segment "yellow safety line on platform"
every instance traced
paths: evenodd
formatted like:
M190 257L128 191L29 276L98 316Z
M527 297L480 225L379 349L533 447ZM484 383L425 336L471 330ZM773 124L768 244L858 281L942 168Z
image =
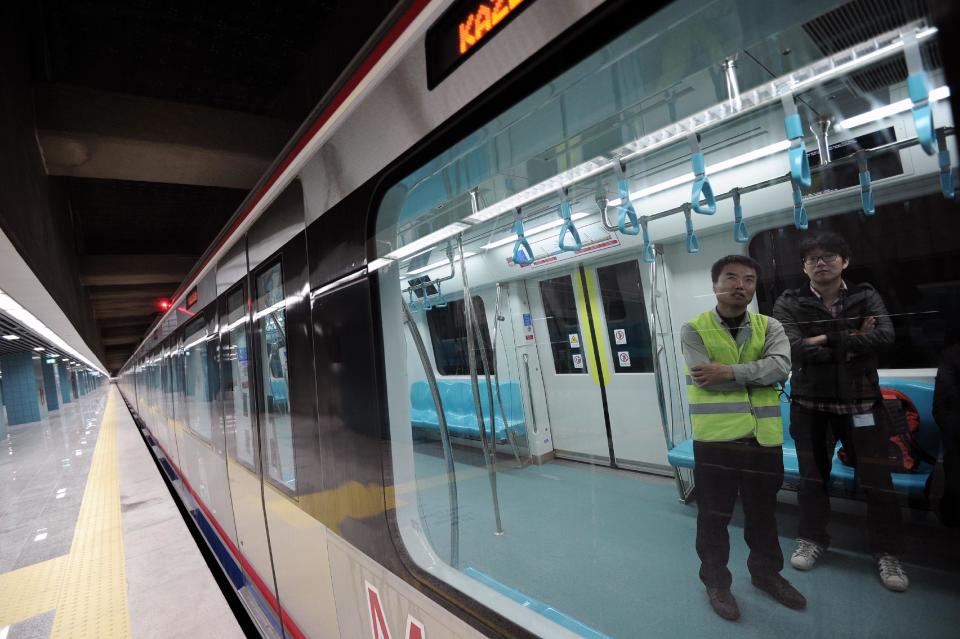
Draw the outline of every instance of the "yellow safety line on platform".
M122 531L116 426L117 393L111 389L93 457L70 552L66 557L62 583L56 603L56 615L50 639L73 638L125 638L130 636L130 631Z
M64 555L0 575L0 628L15 624L53 609L56 605L68 556Z

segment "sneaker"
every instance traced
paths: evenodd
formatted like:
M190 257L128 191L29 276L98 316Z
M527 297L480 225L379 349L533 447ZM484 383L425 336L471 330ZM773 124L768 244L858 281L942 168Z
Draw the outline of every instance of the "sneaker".
M804 571L812 569L818 559L825 549L817 543L802 538L798 540L798 545L796 549L793 553L790 560L791 564L795 569Z
M784 578L778 574L770 577L751 577L752 584L759 589L767 593L777 601L786 607L797 610L804 609L807 603L805 597Z
M908 578L898 558L890 554L884 553L877 557L878 566L881 580L886 588L895 592L903 592L907 590L909 583Z
M738 620L740 616L740 612L736 600L729 588L720 588L708 587L706 588L710 604L714 611L721 617L727 620L734 621Z

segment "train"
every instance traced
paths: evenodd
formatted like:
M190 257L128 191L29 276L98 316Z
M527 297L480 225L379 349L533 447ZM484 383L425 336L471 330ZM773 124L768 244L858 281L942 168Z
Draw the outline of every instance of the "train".
M881 357L881 384L902 390L917 406L920 443L936 458L941 437L929 409L938 357L953 338L960 304L960 230L956 192L956 5L945 1L727 0L640 3L628 0L413 0L401 2L321 102L223 229L117 376L117 385L168 478L263 637L553 637L768 636L770 632L950 636L959 621L956 552L930 514L929 463L894 478L907 516L912 591L896 596L860 575L870 563L856 542L865 514L853 472L836 461L831 483L844 557L811 576L790 576L811 603L803 614L749 600L754 615L737 627L710 616L697 575L690 415L679 335L683 324L715 304L709 267L723 255L748 255L762 265L752 309L769 315L780 292L805 284L797 244L807 234L829 230L844 235L853 251L846 277L872 283L886 302L897 340ZM796 518L795 478L788 471L778 504L781 537L791 537Z

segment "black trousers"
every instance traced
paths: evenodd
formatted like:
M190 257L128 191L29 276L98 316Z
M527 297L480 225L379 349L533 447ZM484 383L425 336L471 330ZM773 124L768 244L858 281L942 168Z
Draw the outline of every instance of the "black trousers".
M775 518L776 496L782 484L784 474L782 448L761 446L754 438L730 442L706 442L694 441L695 464L694 473L698 506L696 549L701 562L700 578L707 587L728 588L733 580L727 566L729 555L728 525L739 493L745 517L744 536L750 550L747 565L752 576L764 578L778 574L783 569L783 555L779 543Z
M801 478L798 499L800 510L798 537L810 540L826 548L830 542L827 526L830 517L829 480L836 441L840 440L848 454L852 456L855 466L857 482L866 494L870 551L875 554L883 553L902 554L904 547L903 523L897 496L893 488L890 474L893 466L889 458L889 425L881 403L877 402L873 411L874 425L855 427L852 416L813 410L792 402L790 432L795 441Z

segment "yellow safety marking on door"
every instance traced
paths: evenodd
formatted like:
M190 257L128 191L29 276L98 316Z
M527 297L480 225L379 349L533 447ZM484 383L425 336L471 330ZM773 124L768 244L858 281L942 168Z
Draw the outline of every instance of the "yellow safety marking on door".
M55 608L59 594L68 554L0 575L0 619L0 628L12 625Z
M116 392L111 392L102 420L73 539L56 605L57 610L50 639L73 638L125 638L130 636L120 502L115 407L118 400Z
M585 269L586 273L587 288L588 298L592 315L594 326L602 330L605 330L600 309L600 302L596 284L595 269ZM596 341L600 354L600 358L604 382L607 383L611 382L610 362L604 340L602 335L596 335Z

